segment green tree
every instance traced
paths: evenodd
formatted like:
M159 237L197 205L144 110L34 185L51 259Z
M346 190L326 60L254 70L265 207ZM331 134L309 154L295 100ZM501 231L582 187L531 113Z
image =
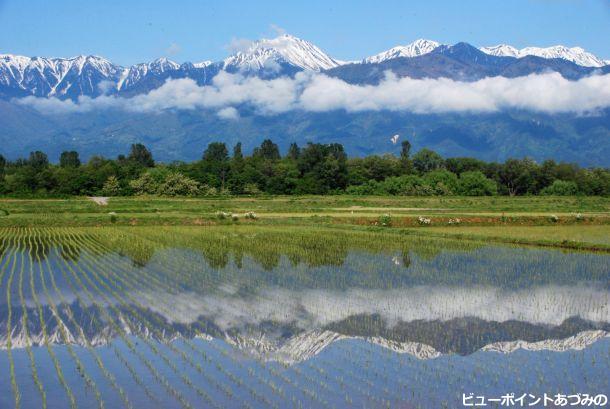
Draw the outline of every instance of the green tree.
M509 159L500 167L498 176L500 184L504 187L509 195L520 195L528 193L534 193L538 190L535 185L535 178L536 164L530 159L526 158L521 160L517 159Z
M28 161L28 165L32 167L37 173L48 167L49 163L48 158L46 154L40 151L35 151L30 153Z
M300 149L298 145L294 142L290 144L287 156L287 158L293 161L297 161L300 155Z
M407 140L401 141L401 146L400 161L402 169L402 173L407 174L412 172L413 165L410 157L411 147L411 143Z
M447 158L445 161L445 165L446 169L455 174L459 175L465 172L474 171L479 171L484 172L486 168L486 162L474 158L464 157L454 157L452 158Z
M413 157L413 165L416 170L421 174L429 172L440 168L444 166L444 161L442 157L437 153L431 150L425 148L417 152Z
M217 188L224 189L230 164L229 163L228 151L226 145L220 142L211 142L203 154L201 164L201 169L204 174L202 179L205 183Z
M319 144L309 143L301 152L297 165L301 176L296 191L302 193L322 194L335 190L344 189L347 185L348 176L347 161L347 156L341 144Z
M273 161L280 159L280 155L278 146L269 139L266 139L262 142L260 147L254 149L253 156L255 157Z
M4 181L5 172L6 164L6 160L1 154L0 157L0 194L4 192L5 188Z
M232 194L241 194L244 192L245 180L244 174L245 162L244 157L242 151L242 145L239 141L234 147L233 151L233 155L230 162L230 165L228 181L228 187Z
M78 152L74 151L65 151L61 153L60 158L60 167L65 168L76 168L80 166L81 164Z
M141 143L131 144L130 152L127 159L132 162L137 164L143 167L154 167L155 163L151 152Z

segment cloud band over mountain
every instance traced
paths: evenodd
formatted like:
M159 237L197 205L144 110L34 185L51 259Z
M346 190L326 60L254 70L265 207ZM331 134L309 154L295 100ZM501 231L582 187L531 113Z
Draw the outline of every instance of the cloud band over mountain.
M51 98L26 97L14 100L20 104L30 106L41 112L53 114L86 112L107 109L120 109L133 112L156 112L164 110L216 110L223 119L234 119L238 117L236 108L245 105L252 107L261 115L271 115L294 110L321 112L340 110L351 112L374 111L403 111L423 114L456 112L475 113L494 112L510 109L519 109L549 113L590 113L610 106L610 74L588 76L572 82L557 73L534 74L515 78L490 77L471 82L463 82L446 78L428 79L399 78L388 72L383 80L377 85L356 85L319 73L303 72L296 74L294 78L286 77L268 79L221 72L215 77L210 85L199 86L193 79L170 79L157 89L130 98L104 95L97 97L80 96L76 101Z

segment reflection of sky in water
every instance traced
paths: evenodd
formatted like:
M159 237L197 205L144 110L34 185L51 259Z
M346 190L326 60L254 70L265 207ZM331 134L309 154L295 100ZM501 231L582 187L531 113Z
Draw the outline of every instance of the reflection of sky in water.
M424 361L407 354L399 354L369 343L357 340L338 341L311 359L286 368L276 363L262 363L232 350L225 342L196 340L193 344L194 351L178 339L174 344L178 349L200 357L204 354L209 360L199 359L201 367L211 379L231 390L231 398L163 345L157 346L175 361L198 389L204 390L214 403L222 407L242 407L246 401L253 408L269 407L268 403L282 407L291 406L292 397L307 407L382 407L386 401L390 407L419 407L429 409L461 406L461 393L472 393L489 397L497 397L507 393L530 393L536 395L563 393L607 393L609 365L610 340L606 339L580 351L570 351L566 353L519 351L509 354L478 352L470 356L448 355ZM121 340L112 345L98 348L100 356L127 392L134 407L152 407L151 400L116 357L115 348L127 357L156 400L160 408L180 408L178 401L164 390ZM53 373L54 368L45 348L34 348L40 374L44 379L50 407L70 407L65 394ZM57 346L53 349L61 360L67 382L71 385L79 408L96 408L97 403L74 367L64 346ZM40 407L40 396L35 392L26 352L22 350L13 352L18 369L17 381L23 391L32 391L23 395L23 407ZM167 365L141 341L139 347L144 356L153 362L161 375L172 381L172 387L190 402L202 405L204 401L195 391L179 381ZM122 407L122 402L82 348L76 347L76 352L104 396L106 407ZM0 381L0 407L11 407L13 403L9 382ZM0 353L0 367L8 368L6 353ZM266 403L254 398L248 388L253 389Z
M30 335L41 342L38 311L31 295L30 279L40 301L54 351L80 407L91 408L98 406L61 337L49 303L59 304L60 315L72 335L78 333L66 315L67 307L91 339L96 339L95 350L128 394L134 407L150 407L156 399L158 407L172 408L181 406L146 367L143 356L181 397L190 402L202 402L201 391L218 407L287 407L298 401L305 407L459 407L461 393L482 393L489 397L506 393L598 393L608 390L610 339L603 330L608 330L609 274L606 255L494 246L469 251L439 251L432 253L389 251L385 253L347 252L341 263L313 267L304 262L293 263L285 256L268 257L264 265L245 255L237 260L231 255L220 257L213 268L201 253L179 249L157 251L144 266L115 253L98 257L83 249L77 264L69 264L91 293L82 289L53 248L42 268L46 291L38 264L30 265L27 256L9 260L5 272L15 272L11 288L16 378L22 392L24 408L41 406L20 326L22 314L18 282L22 281ZM33 347L35 362L53 408L69 406L47 348ZM72 347L103 396L107 407L120 407L123 403L81 342ZM130 333L137 352L131 351L89 297ZM6 345L7 290L5 286L0 294L0 340ZM0 408L13 405L10 381L0 378ZM202 328L215 329L212 342L192 337ZM170 345L134 336L145 336L151 329L154 335L165 334ZM7 351L0 351L0 368L8 374ZM139 384L124 362L139 376ZM515 345L540 351L514 349ZM491 348L511 353L482 351ZM190 379L195 388L179 380ZM85 276L97 284L95 291ZM518 344L523 337L532 342ZM184 351L187 360L175 350ZM149 392L140 385L151 385Z

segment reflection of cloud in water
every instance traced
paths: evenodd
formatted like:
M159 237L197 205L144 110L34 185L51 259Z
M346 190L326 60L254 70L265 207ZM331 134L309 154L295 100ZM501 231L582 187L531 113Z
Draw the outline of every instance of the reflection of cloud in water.
M222 328L239 327L250 324L258 324L268 320L283 323L295 323L303 329L317 328L356 314L378 314L392 324L398 321L429 320L447 320L464 317L474 317L489 321L502 321L515 320L537 324L559 325L567 318L575 316L597 322L606 322L610 320L608 308L610 293L597 288L582 286L545 286L513 291L508 291L493 287L462 288L419 286L393 290L375 290L355 289L344 291L315 290L293 291L277 288L268 288L260 292L258 296L242 297L231 293L207 295L188 293L173 295L165 293L138 293L138 298L172 322L189 323L203 315L211 319Z

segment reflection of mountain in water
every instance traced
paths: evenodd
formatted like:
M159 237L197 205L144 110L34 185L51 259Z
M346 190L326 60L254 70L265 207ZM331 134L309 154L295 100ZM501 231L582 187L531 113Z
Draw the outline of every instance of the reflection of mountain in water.
M9 291L12 305L11 334L7 330L7 293L0 294L0 346L6 347L9 335L14 347L24 347L29 332L32 345L43 342L41 319L46 323L49 342L104 345L124 333L169 342L176 338L206 336L223 339L261 358L292 362L308 358L339 339L356 338L423 358L453 353L467 355L482 349L511 351L516 348L547 349L578 348L610 332L607 255L509 247L465 245L451 241L422 240L387 234L306 231L288 232L270 228L235 227L204 230L181 228L178 233L168 230L109 229L73 235L69 240L51 236L20 243L16 253L10 237L0 247L0 263L15 276ZM19 282L23 282L28 331L23 328ZM53 289L46 291L42 278L53 279ZM31 295L38 292L42 317ZM77 283L77 276L83 276L84 283ZM57 304L58 314L49 306ZM66 269L74 270L74 278Z
M305 329L289 324L281 324L267 321L254 325L249 324L241 327L221 328L211 319L201 316L189 324L171 323L159 313L134 307L105 310L106 320L94 306L82 308L76 302L66 308L65 304L58 308L59 316L54 315L50 307L42 307L48 338L50 344L64 344L66 333L69 343L84 346L88 343L94 346L104 345L119 337L117 329L108 322L108 317L121 324L121 329L126 333L137 337L154 339L161 342L170 342L179 337L193 338L198 337L222 339L260 359L287 362L298 362L315 355L334 342L347 339L361 339L400 353L407 353L422 359L433 358L447 353L469 354L482 350L509 352L519 349L562 351L568 349L581 349L610 333L610 324L593 322L574 317L566 320L559 325L534 324L516 321L496 322L473 318L427 321L398 322L391 326L378 315L356 315L320 328ZM29 341L31 345L42 345L44 341L37 308L27 308ZM25 347L28 339L22 325L21 310L13 311L11 340L13 349ZM6 348L8 339L6 319L0 322L0 348ZM6 317L5 311L0 311L1 316Z

